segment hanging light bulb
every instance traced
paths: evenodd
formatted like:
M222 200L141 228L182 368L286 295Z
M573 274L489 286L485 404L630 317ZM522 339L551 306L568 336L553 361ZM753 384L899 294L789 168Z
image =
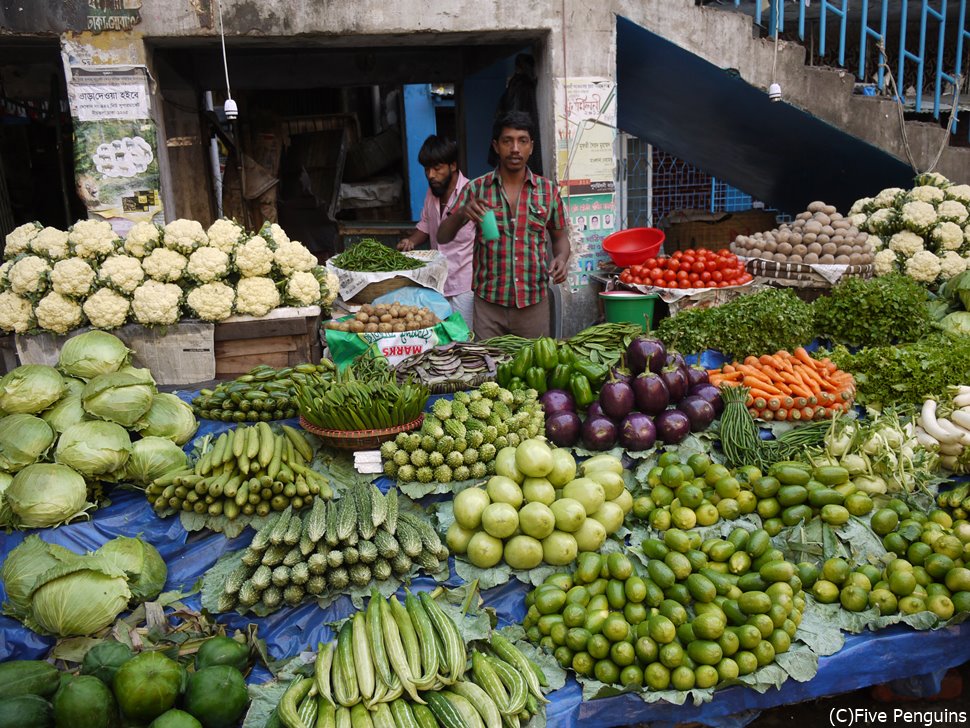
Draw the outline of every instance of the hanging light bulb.
M773 102L778 102L782 100L782 92L780 84L776 83L772 83L769 87L768 92L769 100Z
M223 62L226 84L227 98L224 104L223 110L227 120L232 121L237 120L239 113L237 103L232 99L229 79L227 59L225 43L225 39L221 0L218 0L220 25L220 34Z

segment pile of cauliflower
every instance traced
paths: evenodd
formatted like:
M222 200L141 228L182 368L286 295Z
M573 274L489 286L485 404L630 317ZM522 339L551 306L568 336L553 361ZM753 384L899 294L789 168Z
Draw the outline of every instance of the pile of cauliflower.
M149 223L136 223L122 240L107 221L79 220L67 232L33 223L22 225L7 235L0 275L0 330L9 334L45 331L62 334L85 325L100 329L113 329L130 322L146 325L172 325L184 317L216 322L235 314L262 317L281 305L329 307L340 289L336 277L317 264L315 256L300 242L291 241L279 225L267 224L257 233L248 232L232 220L219 219L206 230L198 221L178 219L162 227Z
M960 274L970 267L970 184L955 185L937 172L917 176L913 189L886 188L874 197L857 200L849 211L849 219L861 230L868 232L876 252L873 260L876 276L899 272L929 286L939 284Z

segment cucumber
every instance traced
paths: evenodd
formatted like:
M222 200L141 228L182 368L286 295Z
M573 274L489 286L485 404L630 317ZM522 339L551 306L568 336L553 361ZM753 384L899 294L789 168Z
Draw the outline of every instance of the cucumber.
M60 673L54 666L46 662L38 660L20 660L0 663L0 699L9 698L25 695L37 695L43 697L49 697L57 691L60 681Z

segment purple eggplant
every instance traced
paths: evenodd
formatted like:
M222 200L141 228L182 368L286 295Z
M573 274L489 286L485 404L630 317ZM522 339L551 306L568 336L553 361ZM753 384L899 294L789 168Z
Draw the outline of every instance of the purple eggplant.
M686 361L680 352L673 350L669 350L666 352L664 364L666 366L677 366L685 370L685 374L688 368Z
M615 366L610 369L610 373L608 375L607 380L614 379L630 384L633 378L633 376L627 368L619 366Z
M659 373L665 362L666 356L666 350L662 342L658 339L640 335L631 341L626 351L626 363L631 373L635 376L647 370Z
M599 395L599 401L602 409L606 416L615 420L619 420L627 416L633 409L635 405L634 391L630 385L620 380L609 380L602 385Z
M581 435L584 446L590 450L608 450L615 446L617 437L617 429L615 424L605 416L595 418L589 418L582 424Z
M597 400L588 406L586 413L586 419L601 418L609 418L603 410L599 400Z
M670 397L670 402L676 404L687 394L688 384L686 369L676 365L668 365L661 371L661 376L668 389Z
M648 371L635 378L632 385L635 397L636 409L649 415L656 415L665 410L671 401L668 388L662 377L655 373Z
M687 416L690 421L690 428L692 432L698 432L707 429L715 419L716 413L712 404L700 396L695 395L686 397L677 404L677 409L681 411Z
M711 404L715 410L715 414L719 416L723 412L724 406L719 389L715 386L708 383L695 385L688 390L688 396L700 396Z
M619 443L626 449L630 451L637 451L646 450L653 446L657 438L657 432L652 419L646 414L634 411L628 414L620 424Z
M574 411L559 411L551 416L547 416L545 426L545 433L548 440L559 447L569 447L574 445L579 441L582 425L580 418Z
M691 432L691 422L685 413L677 409L669 409L657 416L654 421L657 433L657 437L667 445L677 444L684 440Z
M700 366L694 366L687 367L688 384L689 388L702 384L709 383L709 378L707 370Z
M575 412L576 407L574 397L568 392L561 389L551 389L543 393L539 398L547 418L560 412Z

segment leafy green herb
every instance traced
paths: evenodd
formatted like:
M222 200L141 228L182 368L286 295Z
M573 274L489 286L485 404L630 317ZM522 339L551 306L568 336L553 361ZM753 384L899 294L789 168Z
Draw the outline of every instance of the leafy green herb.
M814 338L813 308L798 298L792 290L768 288L759 292L742 296L718 307L706 309L689 309L673 317L663 320L657 329L657 335L670 347L690 353L711 349L719 351L727 357L737 359L795 347L806 344Z
M898 273L866 280L858 277L845 277L828 295L818 299L813 305L817 335L837 343L855 347L878 346L917 341L927 333L930 323L926 302L926 288L912 279Z
M832 360L839 368L849 372L854 376L857 388L857 404L887 406L897 404L921 405L927 397L944 398L949 386L961 385L970 382L970 337L955 339L939 333L934 333L913 344L894 346L867 347L852 355L844 346L837 346L830 354Z

